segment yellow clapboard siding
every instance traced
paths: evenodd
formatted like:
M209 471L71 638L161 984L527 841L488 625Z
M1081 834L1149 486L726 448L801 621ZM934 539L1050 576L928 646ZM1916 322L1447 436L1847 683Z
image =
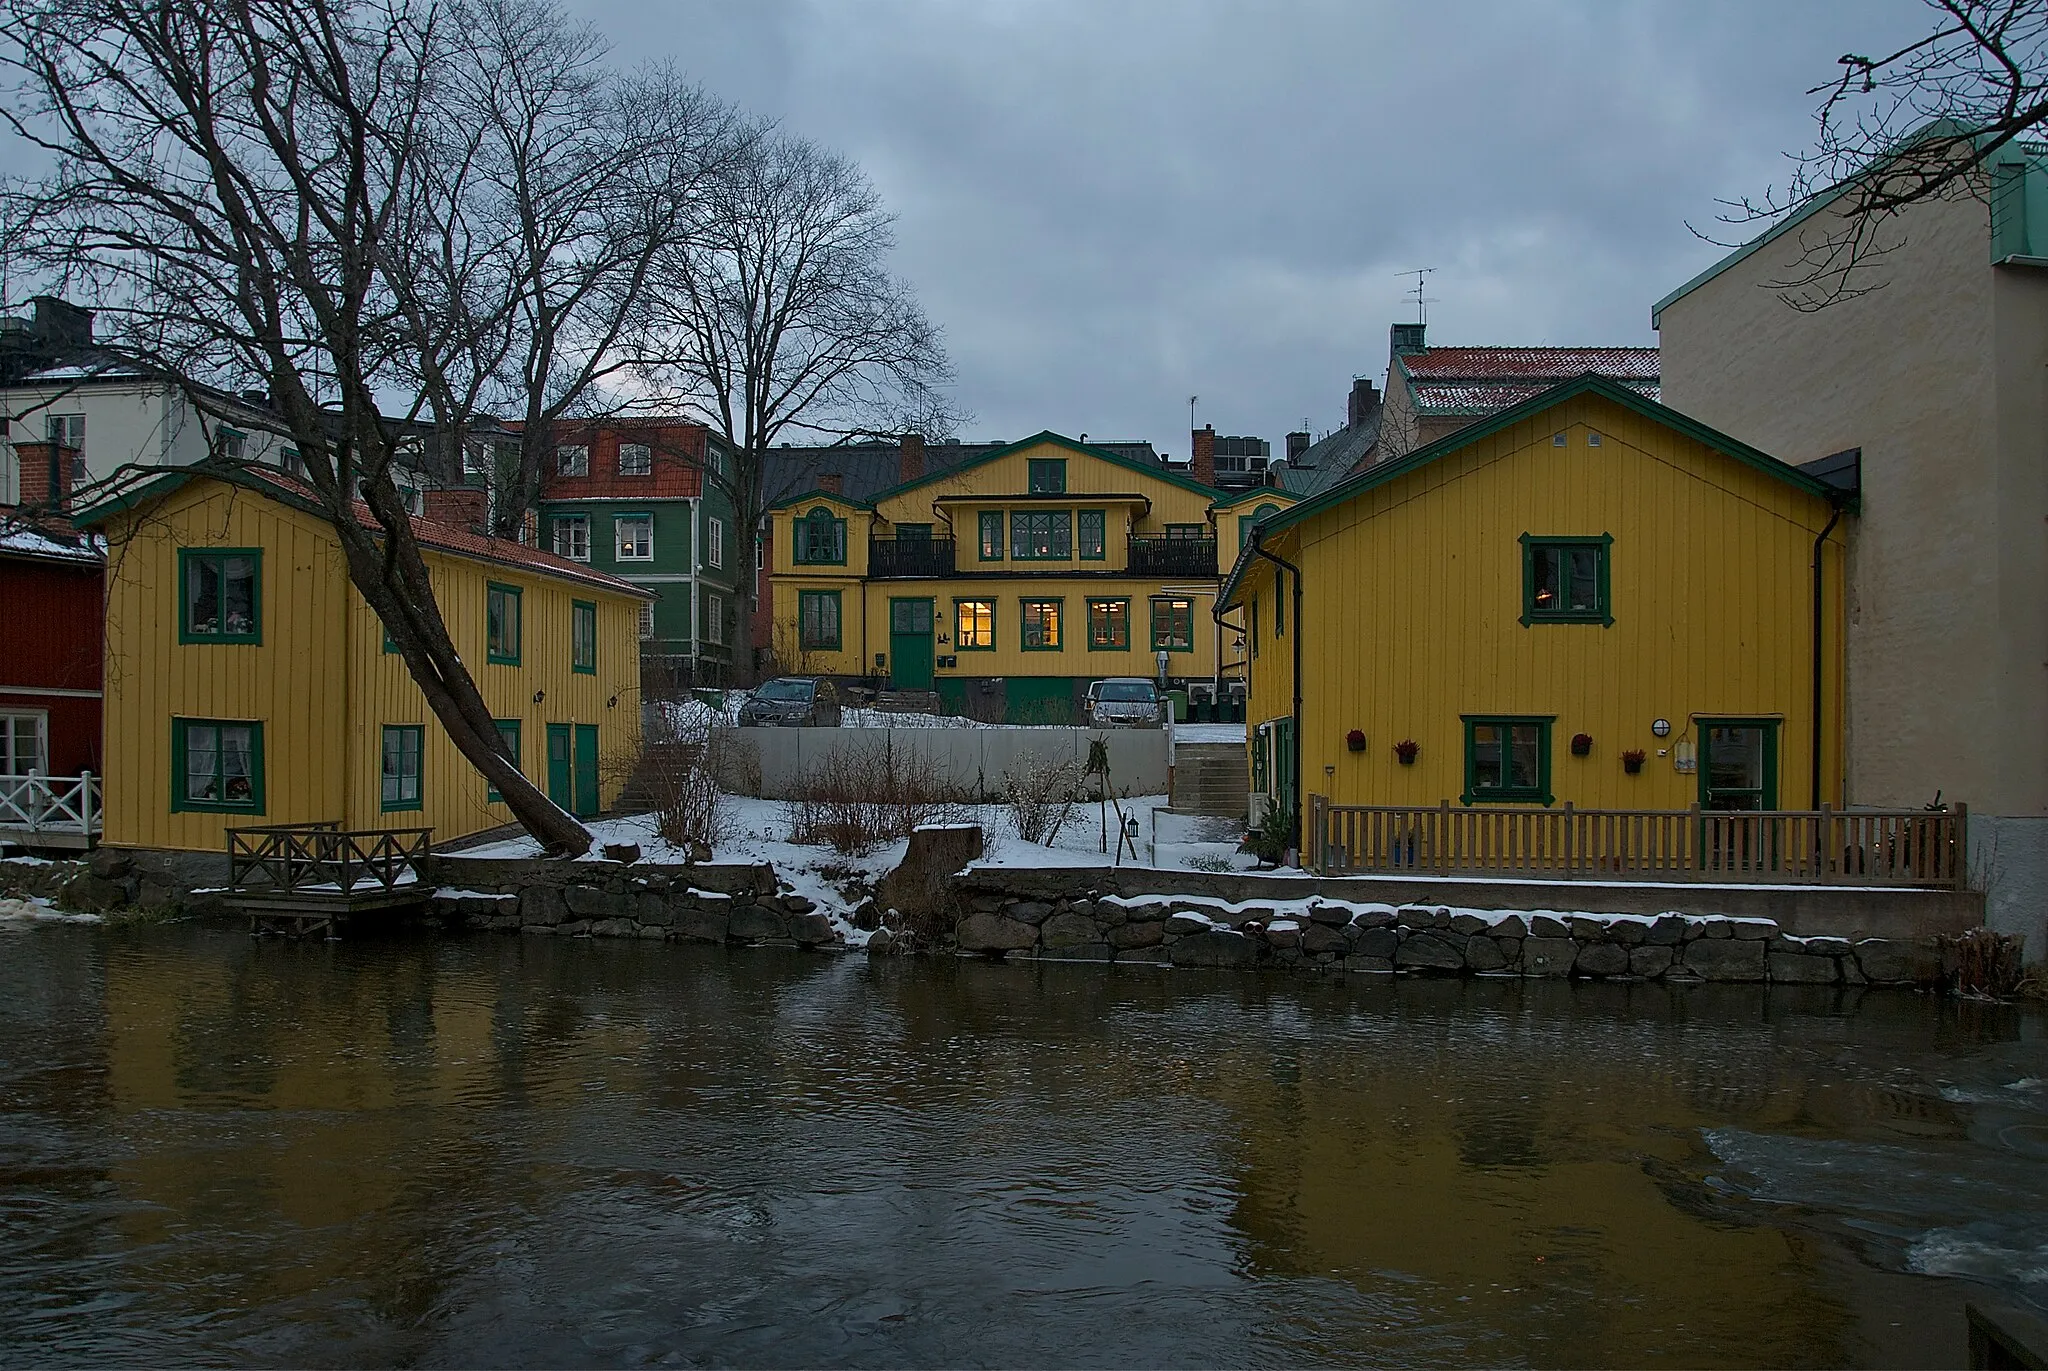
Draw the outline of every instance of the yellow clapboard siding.
M105 842L121 846L221 851L229 826L336 820L354 828L431 827L440 842L511 821L505 805L486 803L487 783L459 754L397 655L383 652L382 625L348 580L338 545L319 519L245 491L201 479L111 521L107 635ZM600 744L600 803L613 802L639 738L638 599L630 594L424 548L444 621L495 717L521 719L521 769L545 787L544 726L550 722L597 725ZM176 717L249 720L263 724L264 800L263 813L172 812L172 720ZM179 642L178 550L201 547L262 548L260 644ZM385 725L421 725L421 808L386 812L382 803L381 760ZM522 640L519 665L490 664L485 649L486 594L491 582L521 590ZM570 637L573 600L597 608L598 650L595 675L573 671Z
M1708 448L1693 438L1595 395L1580 395L1310 517L1271 540L1276 552L1301 566L1306 589L1302 747L1303 788L1344 804L1456 804L1465 788L1464 714L1554 716L1550 778L1554 800L1591 808L1682 809L1699 797L1698 775L1681 773L1658 750L1700 738L1696 714L1778 718L1778 803L1799 808L1811 803L1812 693L1811 557L1814 540L1831 516L1827 500ZM1523 536L1611 536L1611 624L1523 624ZM1274 575L1263 565L1248 568L1238 599L1258 602L1259 651L1251 666L1251 721L1279 719L1292 712L1291 640L1273 636ZM1821 799L1840 802L1842 539L1839 526L1827 545ZM1640 775L1625 775L1619 754L1638 747L1650 755ZM1414 765L1399 765L1393 745L1410 738L1421 746ZM1595 740L1589 757L1570 756L1569 739L1582 731ZM1354 727L1367 735L1365 751L1349 752L1344 737ZM1669 739L1651 733L1656 718L1672 721Z

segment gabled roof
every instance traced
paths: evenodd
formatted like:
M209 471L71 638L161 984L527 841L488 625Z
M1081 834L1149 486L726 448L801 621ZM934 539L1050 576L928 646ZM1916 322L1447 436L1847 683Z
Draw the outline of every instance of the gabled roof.
M1265 501L1275 502L1283 506L1299 498L1298 494L1281 487L1257 486L1248 488L1225 499L1216 501L1214 507L1218 509L1230 509L1243 504L1255 504Z
M1582 394L1598 395L1798 489L1853 510L1856 502L1835 486L1640 394L1629 385L1589 372L1551 388L1400 458L1373 466L1292 507L1259 522L1253 544L1316 515ZM1249 543L1239 556L1216 602L1219 609L1229 605L1253 557Z
M868 497L875 503L985 465L995 460L1035 446L1051 445L1143 474L1155 480L1216 499L1228 493L1137 457L1109 448L1086 444L1048 430L1024 439L990 449L945 470L928 472L923 477L883 489Z
M512 540L491 537L413 515L410 520L414 538L424 548L541 574L636 598L651 599L655 596L638 585ZM309 486L281 472L246 469L247 480L230 481L213 471L187 470L163 473L116 491L73 515L74 527L93 528L125 510L161 499L197 478L248 488L267 498L325 519ZM353 506L357 522L374 533L382 529L367 506L358 499Z
M1302 498L1313 496L1349 475L1377 440L1384 410L1376 407L1370 417L1363 423L1338 430L1311 446L1297 459L1279 468L1283 488Z
M1428 414L1487 414L1528 399L1553 385L1589 372L1618 380L1656 400L1660 378L1660 349L1636 347L1482 347L1437 347L1395 355L1395 364L1406 379L1417 412Z
M65 535L16 516L0 513L0 557L16 557L68 563L97 568L105 559L104 541L96 536Z

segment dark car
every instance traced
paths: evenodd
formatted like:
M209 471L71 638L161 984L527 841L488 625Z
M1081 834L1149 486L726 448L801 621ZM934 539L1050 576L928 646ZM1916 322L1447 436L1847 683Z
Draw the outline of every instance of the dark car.
M830 681L804 677L782 677L767 682L756 688L740 708L739 726L839 727L842 720L836 689Z

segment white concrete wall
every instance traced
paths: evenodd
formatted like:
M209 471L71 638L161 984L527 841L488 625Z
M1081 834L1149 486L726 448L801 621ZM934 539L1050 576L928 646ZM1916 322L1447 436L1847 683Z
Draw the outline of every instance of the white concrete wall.
M759 758L762 798L790 799L802 774L838 749L889 747L902 754L931 758L957 787L975 796L995 797L1003 788L1005 776L1021 763L1033 758L1071 759L1085 763L1093 738L1107 740L1113 787L1133 795L1162 794L1167 791L1167 735L1160 729L1093 730L1082 728L984 727L871 729L839 728L751 728L730 730L729 739L739 747L751 749Z
M210 434L221 420L197 413L183 395L164 383L145 380L96 380L68 384L52 382L15 386L0 392L0 410L7 416L7 444L0 466L0 504L18 499L18 467L11 440L44 441L51 415L85 415L84 458L88 482L104 481L126 466L189 465L207 456ZM288 440L264 427L263 411L236 409L226 423L245 435L244 459L276 466Z

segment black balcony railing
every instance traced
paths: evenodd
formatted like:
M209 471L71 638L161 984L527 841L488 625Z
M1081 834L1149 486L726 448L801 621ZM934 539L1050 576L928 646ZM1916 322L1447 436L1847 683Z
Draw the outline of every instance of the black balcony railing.
M873 577L922 577L951 576L955 570L955 540L950 538L870 538L869 574Z
M1134 535L1129 538L1128 570L1134 575L1193 576L1217 576L1217 541L1213 538L1192 538L1152 535Z

